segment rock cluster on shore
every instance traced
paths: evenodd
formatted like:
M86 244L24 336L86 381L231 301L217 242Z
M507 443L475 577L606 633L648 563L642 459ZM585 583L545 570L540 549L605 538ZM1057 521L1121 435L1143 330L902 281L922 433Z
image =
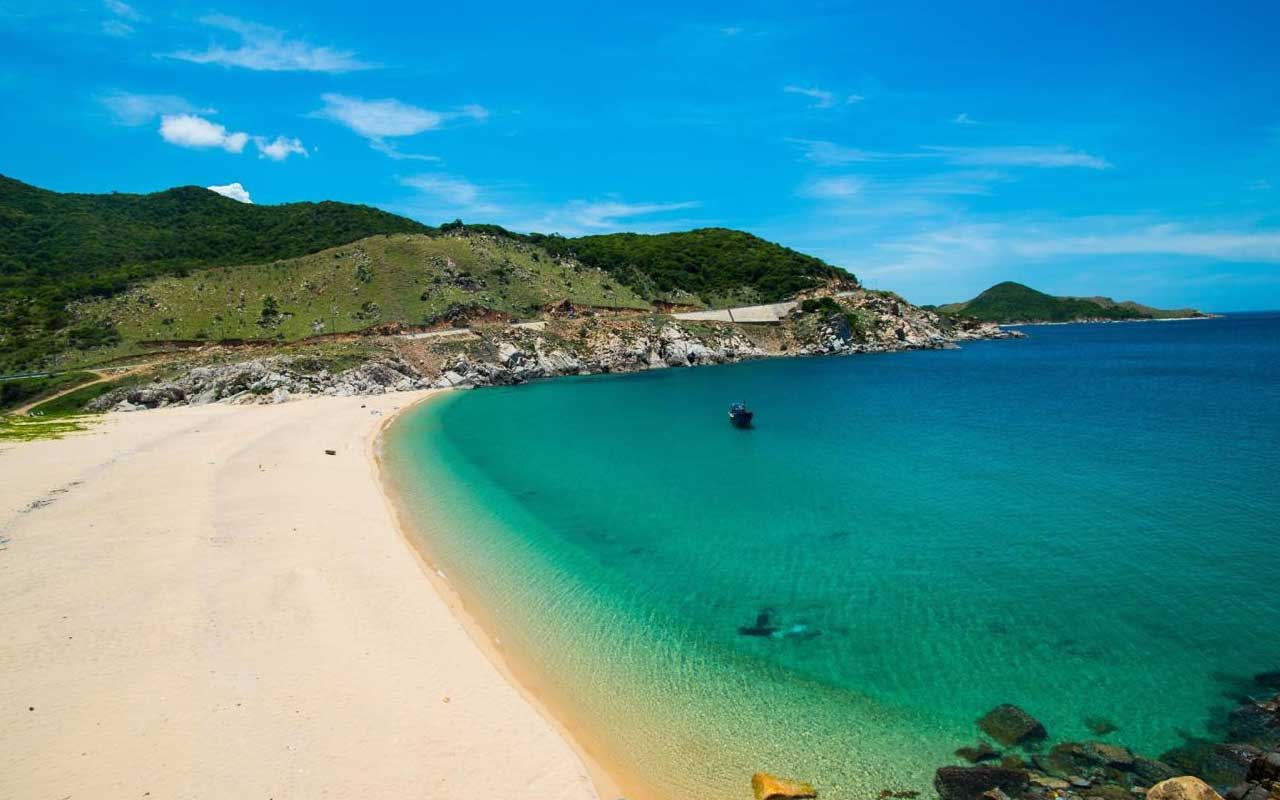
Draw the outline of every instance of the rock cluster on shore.
M1006 748L1003 752L984 740L955 752L971 766L947 765L936 770L934 785L941 800L1129 800L1146 795L1147 800L1224 800L1280 800L1280 693L1265 699L1245 696L1225 720L1226 742L1193 740L1151 759L1118 744L1101 741L1060 741L1045 749L1043 743L1050 735L1034 717L1016 706L1002 704L977 721L980 730ZM1270 692L1280 688L1280 675L1268 673L1256 677L1255 688ZM1118 729L1106 721L1092 721L1089 727L1108 735Z

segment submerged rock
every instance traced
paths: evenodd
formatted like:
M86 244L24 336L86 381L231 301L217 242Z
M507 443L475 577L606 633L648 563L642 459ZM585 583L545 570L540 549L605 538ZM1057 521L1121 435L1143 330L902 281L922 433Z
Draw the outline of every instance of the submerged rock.
M1191 776L1182 776L1166 780L1150 788L1147 793L1147 800L1222 800L1221 796L1210 786L1198 778Z
M1087 717L1083 720L1086 727L1096 736L1105 736L1118 730L1118 726L1110 720L1102 717Z
M1136 757L1130 770L1137 780L1144 785L1151 786L1179 775L1178 771L1164 761L1148 758Z
M1003 704L993 709L976 722L980 729L1005 746L1015 746L1042 740L1047 737L1047 731L1039 721L1018 707L1010 704Z
M764 772L758 772L753 775L751 782L755 800L794 800L817 797L817 792L810 784L778 777Z
M955 751L955 755L972 763L978 763L1000 759L1001 753L985 741L980 740L976 746L968 746L959 748Z
M995 766L943 766L935 772L934 786L941 800L978 800L990 789L999 789L1007 794L1019 794L1029 786L1029 777L1027 771Z

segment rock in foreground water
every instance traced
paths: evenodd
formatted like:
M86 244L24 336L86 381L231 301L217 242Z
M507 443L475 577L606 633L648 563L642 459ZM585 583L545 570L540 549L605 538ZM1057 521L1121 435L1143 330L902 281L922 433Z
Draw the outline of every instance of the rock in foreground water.
M753 775L751 783L756 800L797 800L807 798L816 798L817 794L813 787L806 783L778 777L767 773L759 772Z
M1150 788L1147 793L1147 800L1222 800L1221 796L1210 786L1198 778L1190 776L1181 776L1164 781Z

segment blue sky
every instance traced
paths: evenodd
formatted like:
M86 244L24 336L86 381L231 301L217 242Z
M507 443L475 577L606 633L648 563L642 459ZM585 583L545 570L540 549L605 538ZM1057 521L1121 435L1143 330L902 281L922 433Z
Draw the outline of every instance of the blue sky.
M564 234L675 230L710 225L742 228L849 268L871 286L895 289L917 303L967 298L996 281L1012 278L1058 294L1108 294L1152 303L1226 310L1280 307L1280 4L1272 3L803 3L647 4L611 10L599 4L376 4L96 1L69 3L0 1L0 173L61 191L152 191L175 185L241 186L255 203L332 199L371 204L434 224L454 218Z

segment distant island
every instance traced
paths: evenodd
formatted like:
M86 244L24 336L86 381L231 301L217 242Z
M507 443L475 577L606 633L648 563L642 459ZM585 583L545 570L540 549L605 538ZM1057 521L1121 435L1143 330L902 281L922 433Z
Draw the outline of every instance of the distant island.
M930 308L947 317L967 317L1000 324L1082 322L1201 318L1213 316L1195 309L1161 309L1130 301L1117 301L1103 296L1083 297L1053 296L1015 282L1007 281L993 286L969 301L953 303Z

